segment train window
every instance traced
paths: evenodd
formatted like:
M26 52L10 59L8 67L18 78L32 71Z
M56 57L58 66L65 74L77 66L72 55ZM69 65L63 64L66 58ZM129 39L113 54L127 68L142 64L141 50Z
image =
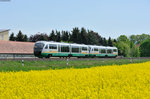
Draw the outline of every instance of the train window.
M44 46L44 44L42 43L37 43L36 42L35 47L39 48L43 48Z
M61 52L69 52L69 45L61 45Z
M46 44L45 49L48 49L48 45L47 46Z
M98 51L98 48L94 48L94 51Z
M101 53L101 49L99 49L99 53Z
M111 48L110 50L109 48L107 51L108 54L111 54L112 52Z
M87 47L82 47L83 52L84 51L87 51Z
M117 52L117 49L113 49L113 52Z
M80 51L80 50L79 46L72 46L72 52L75 53L79 53Z
M49 49L57 49L57 45L55 44L49 44Z
M106 53L106 50L105 49L101 49L101 53Z

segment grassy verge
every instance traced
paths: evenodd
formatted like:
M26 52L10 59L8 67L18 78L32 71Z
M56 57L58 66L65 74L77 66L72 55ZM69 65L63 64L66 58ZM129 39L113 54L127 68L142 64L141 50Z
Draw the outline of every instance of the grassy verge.
M44 70L53 69L57 69L72 68L70 67L77 68L88 68L96 66L114 65L119 65L133 63L139 63L143 62L150 61L150 59L133 59L132 61L129 59L113 59L109 60L70 60L68 63L70 64L68 65L67 66L67 61L63 60L57 61L59 60L55 61L54 60L52 61L47 61L49 60L41 61L43 60L39 61L24 61L24 66L22 66L22 62L20 61L0 61L0 72L15 71L22 71L39 70Z

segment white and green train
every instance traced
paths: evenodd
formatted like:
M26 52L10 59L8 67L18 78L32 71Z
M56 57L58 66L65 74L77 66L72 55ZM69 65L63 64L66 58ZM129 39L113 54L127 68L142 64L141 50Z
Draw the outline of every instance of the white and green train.
M76 44L65 43L55 42L39 41L35 43L34 48L34 55L37 57L41 58L46 57L44 58L55 57L79 57L77 58L84 57L117 57L118 55L118 49L116 47L112 47L98 46L92 45Z

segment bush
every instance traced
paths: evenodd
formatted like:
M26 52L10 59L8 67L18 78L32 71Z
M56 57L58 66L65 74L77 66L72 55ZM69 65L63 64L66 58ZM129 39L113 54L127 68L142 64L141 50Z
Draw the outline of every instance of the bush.
M150 39L146 39L148 40L143 41L140 46L140 49L141 57L150 57Z

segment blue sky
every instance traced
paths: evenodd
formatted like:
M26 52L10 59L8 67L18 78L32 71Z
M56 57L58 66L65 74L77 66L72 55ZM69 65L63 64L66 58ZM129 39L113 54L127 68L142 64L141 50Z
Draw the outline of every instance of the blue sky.
M11 0L11 2L0 2L0 29L11 29L10 33L13 32L17 34L19 30L23 30L21 31L29 36L33 34L35 34L39 32L45 32L49 34L52 29L62 30L66 30L70 31L75 27L84 27L87 29L93 30L97 32L102 36L108 38L109 36L113 38L117 38L119 36L124 34L128 36L132 34L141 34L143 33L150 34L150 1L148 0Z

